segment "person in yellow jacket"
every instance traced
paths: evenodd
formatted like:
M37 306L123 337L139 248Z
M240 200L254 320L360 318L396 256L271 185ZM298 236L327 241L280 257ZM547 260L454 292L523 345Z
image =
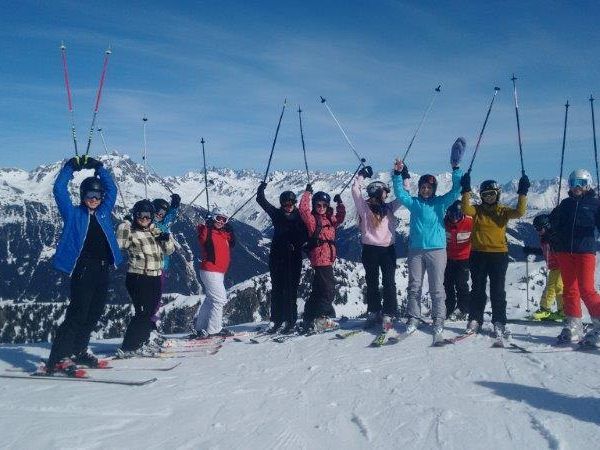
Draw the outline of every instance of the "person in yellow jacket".
M468 172L461 178L462 194L461 205L463 213L473 218L472 249L470 260L470 265L472 284L467 333L476 333L482 325L487 298L486 293L487 277L490 281L490 297L492 308L492 320L495 337L509 337L506 327L506 304L505 279L509 260L506 233L506 227L509 220L521 217L526 213L526 198L530 184L526 175L521 176L518 186L518 201L515 209L499 203L501 191L499 184L493 180L485 180L480 187L481 204L471 205L471 186L470 173Z

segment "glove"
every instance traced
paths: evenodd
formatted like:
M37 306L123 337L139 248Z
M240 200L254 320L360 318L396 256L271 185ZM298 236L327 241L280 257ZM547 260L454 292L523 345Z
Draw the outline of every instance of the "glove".
M333 201L339 204L340 203L342 203L342 200L340 194L336 194L333 199Z
M264 182L261 182L257 190L257 192L264 192L267 186L267 183L263 181Z
M91 157L84 156L83 159L83 167L86 169L90 169L97 170L103 167L103 163Z
M170 207L174 209L178 208L179 207L181 202L181 198L179 194L174 193L172 194L171 195L171 200Z
M462 193L471 192L471 179L470 174L471 173L467 172L461 177L460 184L462 188L461 194Z
M213 228L215 222L213 217L212 216L208 216L205 221L205 225L210 228Z
M313 189L311 184L309 184L311 183L307 184L305 191L306 189L306 191L311 193L311 194L313 193Z
M132 225L133 223L133 218L131 214L128 214L124 216L124 220L130 222Z
M400 171L400 176L401 174L403 180L409 179L411 178L406 164L405 163L401 172Z
M452 167L457 167L460 163L464 154L466 147L466 140L462 137L458 137L452 147L451 152L450 161Z
M70 167L73 171L78 171L82 169L81 165L80 167L79 158L77 157L72 157L74 158L69 159L65 165L66 166Z
M519 180L517 194L520 195L527 195L531 184L527 176L523 175Z
M364 178L371 178L373 174L373 171L371 166L366 166L359 170L358 175L362 176Z
M157 241L162 242L168 241L170 237L170 233L166 232L161 232L156 238Z

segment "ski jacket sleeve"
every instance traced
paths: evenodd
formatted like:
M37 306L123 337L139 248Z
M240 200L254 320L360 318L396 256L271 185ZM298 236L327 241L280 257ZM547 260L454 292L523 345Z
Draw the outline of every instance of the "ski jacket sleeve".
M272 221L276 220L275 219L277 208L268 201L265 196L264 190L259 187L256 196L256 200L260 207L268 214Z
M469 191L470 192L465 192L462 194L461 201L461 209L464 214L470 216L474 218L477 214L477 210L474 205L471 204L471 192Z
M105 191L103 200L98 209L108 214L112 211L116 203L117 195L118 191L114 180L110 171L103 166L101 166L96 172L100 179Z
M313 234L316 228L316 220L311 211L311 192L305 191L302 196L298 207L299 213L307 229L309 236Z
M178 215L179 209L181 207L169 207L169 208L162 222L164 224L164 228L169 231L170 231L170 227L172 226L176 219Z
M53 187L53 194L60 214L64 222L75 208L72 203L68 190L68 184L71 179L73 179L73 169L68 165L63 166L58 175Z
M118 225L116 234L117 238L117 242L120 249L128 249L130 245L131 241L130 242L131 225L129 221L125 221Z
M363 213L367 207L366 202L363 198L361 194L361 190L363 179L362 175L357 175L354 180L351 191L353 200L355 204L357 213L360 218Z
M204 245L206 242L208 233L208 229L206 225L204 224L199 224L197 227L198 239L201 245Z
M459 168L454 168L452 174L452 187L450 191L443 195L439 197L444 211L455 201L459 198L461 188L460 181L463 174L462 170Z
M337 204L336 209L335 219L333 223L334 228L338 228L343 222L345 219L346 211L344 203L341 203Z
M505 217L508 219L514 219L522 217L526 213L527 199L527 195L519 195L517 204L516 208L512 208L506 207L505 210Z
M395 173L392 177L393 187L394 193L398 201L409 210L411 209L414 203L415 199L411 197L408 191L404 189L403 182L401 175L395 175Z

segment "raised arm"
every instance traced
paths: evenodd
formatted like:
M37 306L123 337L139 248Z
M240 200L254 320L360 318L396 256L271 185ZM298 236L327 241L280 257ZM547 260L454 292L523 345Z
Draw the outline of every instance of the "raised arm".
M271 219L273 219L276 213L277 208L268 201L265 196L265 191L267 183L262 181L257 190L256 199L257 202L262 209L268 214Z
M68 182L73 179L73 175L77 167L77 163L73 157L61 169L55 181L53 189L53 194L60 213L64 221L73 209L73 205L68 190Z
M463 174L462 170L457 167L453 168L452 177L452 187L450 191L440 197L444 210L445 210L455 201L460 197L461 185L461 181Z
M315 218L311 212L311 207L312 187L310 189L304 192L301 198L298 208L300 216L306 227L309 235L313 234L316 228L316 222Z
M355 178L351 189L352 197L354 201L358 215L362 215L367 207L366 202L362 196L361 191L362 183L364 179L362 175L358 174Z
M414 200L410 195L410 194L404 187L404 180L410 178L407 167L401 160L396 160L394 163L392 179L394 194L398 202L402 205L409 209L413 206Z

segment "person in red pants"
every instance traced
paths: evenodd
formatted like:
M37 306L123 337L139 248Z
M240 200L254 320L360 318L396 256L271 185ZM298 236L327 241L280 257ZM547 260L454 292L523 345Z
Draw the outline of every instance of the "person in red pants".
M557 253L558 262L564 286L563 291L564 310L566 317L565 325L558 339L559 344L580 342L584 345L600 348L600 294L595 290L594 277L596 262L596 248L595 229L600 230L600 201L592 188L592 178L589 172L581 168L572 172L569 177L569 195L551 212L551 224L554 231L551 240L552 247ZM592 319L593 325L592 329L584 337L581 319L582 315L580 299L584 302Z

